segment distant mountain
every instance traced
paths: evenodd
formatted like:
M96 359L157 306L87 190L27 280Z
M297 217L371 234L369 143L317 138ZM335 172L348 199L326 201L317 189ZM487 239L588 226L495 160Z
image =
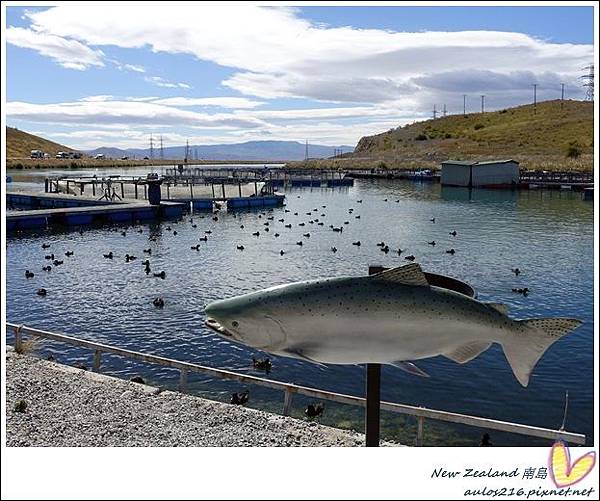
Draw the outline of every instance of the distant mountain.
M56 143L38 136L10 127L6 127L6 158L29 158L32 150L40 150L54 157L60 151L70 152L75 150L66 146Z
M305 144L293 141L251 141L243 143L208 145L189 145L189 159L216 160L257 160L274 161L301 160L305 158ZM150 157L150 149L123 149L107 147L102 147L86 152L91 155L102 154L108 157L119 158L124 156L142 158L146 156ZM333 157L335 149L348 153L354 150L353 146L344 145L340 146L329 146L308 144L308 153L310 158L324 158ZM163 152L164 159L184 159L186 146L176 146L174 147L164 147ZM153 157L159 158L160 153L158 148L154 148Z

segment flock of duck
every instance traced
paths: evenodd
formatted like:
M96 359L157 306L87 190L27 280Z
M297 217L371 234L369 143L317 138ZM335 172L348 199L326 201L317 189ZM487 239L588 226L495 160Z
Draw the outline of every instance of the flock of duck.
M274 209L270 208L258 214L258 219L263 219L261 226L250 231L252 237L259 238L270 235L275 239L279 238L284 231L291 230L296 226L301 229L301 238L294 243L300 247L306 245L311 238L311 232L306 230L307 226L318 227L325 227L325 222L327 205L322 205L302 214L284 207L284 216L275 220ZM382 241L371 244L379 247L381 252L385 254L392 252L411 262L417 259L414 254L408 254L407 250ZM154 253L151 247L141 249L145 259L141 262L144 273L162 279L166 278L166 271L152 271L150 259ZM331 232L341 234L351 223L351 215L356 221L361 219L361 214L354 214L355 208L347 208L348 218L337 225L329 224L328 227ZM254 369L270 373L273 364L269 358L257 360L253 357L252 361ZM198 223L194 220L211 217L214 222L219 221L221 215L218 208L211 216L197 214L188 219L192 229L198 229ZM232 393L230 403L244 406L249 401L249 391ZM323 404L309 404L304 413L309 419L323 415ZM197 240L199 242L191 246L191 250L198 252L213 234L213 230L207 228ZM59 254L51 253L44 256L54 267L64 265L64 258L58 259ZM161 309L166 305L163 297L155 297L152 301L154 307ZM251 244L246 242L234 244L237 251L243 252ZM138 257L127 252L122 258L127 263L136 261ZM102 254L105 259L112 260L119 257L111 250ZM528 296L529 288L512 288L513 292ZM367 244L360 240L350 242L350 247L360 247ZM178 236L178 231L167 225L163 228L174 236ZM44 288L39 288L36 293L40 296L46 296L49 292ZM35 274L28 269L24 272L26 279L34 278ZM128 227L113 230L126 237ZM445 249L445 254L453 256L457 253L455 248ZM54 268L49 264L42 267L42 271L48 273ZM63 253L66 258L72 258L74 251L68 250ZM517 278L522 272L518 267L511 270ZM434 247L439 244L434 240L425 242L430 246ZM336 253L340 250L337 246L331 246L329 251ZM305 220L290 222L295 218L304 216L308 216ZM458 237L458 232L454 230L448 233L453 238ZM52 246L45 242L41 247L45 250ZM279 255L284 256L287 251L280 247ZM432 224L436 224L436 217L428 219ZM157 237L150 235L149 241L157 241ZM176 223L183 223L185 218L180 218ZM234 212L230 216L237 218L238 214ZM356 204L362 204L363 200L356 200ZM241 224L240 229L245 230L246 226ZM137 233L143 233L143 229L137 229Z

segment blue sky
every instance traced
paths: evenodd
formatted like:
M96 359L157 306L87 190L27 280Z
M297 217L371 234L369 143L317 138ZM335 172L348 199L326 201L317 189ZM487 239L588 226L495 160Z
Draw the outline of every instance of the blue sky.
M538 100L559 98L561 82L567 85L567 98L582 99L581 68L593 61L593 7L313 7L291 8L150 4L141 11L137 5L87 6L65 4L52 8L8 7L6 16L7 96L7 123L77 148L89 149L100 146L146 147L150 133L164 136L165 145L227 143L266 139L296 140L331 145L354 144L363 136L429 117L434 104L440 109L445 105L450 113L462 112L463 94L467 94L468 108L477 110L480 94L485 94L487 110L531 102L533 82L538 84Z

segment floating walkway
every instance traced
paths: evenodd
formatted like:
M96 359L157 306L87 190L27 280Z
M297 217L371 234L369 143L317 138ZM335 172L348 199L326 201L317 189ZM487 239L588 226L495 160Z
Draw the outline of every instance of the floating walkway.
M169 201L162 202L158 205L151 205L146 202L118 202L100 201L83 197L75 197L71 195L18 193L7 193L7 207L30 209L6 213L6 223L7 231L13 231L46 228L53 226L82 226L101 223L133 223L137 221L145 221L163 218L177 218L181 216L186 208L186 204Z

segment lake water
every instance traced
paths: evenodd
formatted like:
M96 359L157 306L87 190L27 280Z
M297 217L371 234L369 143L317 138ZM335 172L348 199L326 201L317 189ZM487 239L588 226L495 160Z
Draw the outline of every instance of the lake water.
M417 362L432 377L420 378L391 367L382 368L382 399L557 429L563 421L565 392L570 392L566 430L588 434L588 442L593 443L593 203L582 201L580 194L563 192L471 190L399 181L359 181L347 189L292 189L285 191L287 205L264 215L259 211L220 212L217 222L202 212L186 216L182 222L165 221L128 227L122 237L123 226L90 228L80 232L48 231L7 236L7 320L122 347L260 376L250 361L265 354L225 341L204 326L203 306L211 301L287 282L323 277L366 274L369 265L397 266L407 263L402 256L413 253L426 271L450 275L472 284L480 299L508 304L512 318L564 316L581 318L585 324L554 344L539 362L526 389L517 382L498 344L464 366L439 357ZM356 395L364 392L364 369L357 366L319 366L287 358L274 358L270 378ZM178 375L175 371L104 357L102 371L125 377L138 373L151 381L174 388ZM481 430L426 423L426 442L432 444L477 444ZM227 401L230 392L245 388L237 384L190 376L191 391ZM323 423L360 428L362 410L327 403ZM53 352L59 361L92 363L90 352L47 343L39 350L42 356ZM250 387L253 405L280 411L282 393ZM414 420L401 421L385 414L384 436L407 440L397 429L414 430ZM493 442L499 445L535 445L548 443L522 436L491 432ZM167 271L165 280L144 274L142 249L152 247L150 260L153 271ZM66 262L48 273L41 270L50 251ZM212 232L199 251L189 250L208 229ZM512 287L528 287L531 292L527 297L511 292ZM157 295L165 299L165 307L157 310L151 302ZM393 250L385 255L376 244L384 240ZM297 398L293 415L301 416L303 400ZM328 225L340 226L347 220L343 233L333 233ZM274 216L269 233L262 231L269 215ZM46 298L35 295L40 286L49 290ZM125 253L137 255L139 259L126 264ZM36 272L33 279L24 278L26 268ZM18 182L39 183L10 174ZM117 256L112 260L102 258L110 250ZM510 270L516 266L523 271L518 278ZM399 246L407 252L400 257L394 252ZM317 217L325 226L307 223ZM444 251L452 247L457 251L453 257ZM66 250L74 251L73 257L64 257ZM350 244L361 239L361 248ZM199 227L192 228L190 216ZM260 229L260 238L251 234ZM44 251L42 243L52 244Z

